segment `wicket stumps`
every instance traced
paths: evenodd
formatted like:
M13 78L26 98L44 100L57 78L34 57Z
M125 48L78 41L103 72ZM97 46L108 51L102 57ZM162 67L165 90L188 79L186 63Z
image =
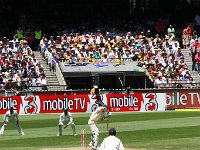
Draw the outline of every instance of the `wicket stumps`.
M80 140L80 142L82 149L87 149L87 145L86 140L87 134L86 129L81 129Z

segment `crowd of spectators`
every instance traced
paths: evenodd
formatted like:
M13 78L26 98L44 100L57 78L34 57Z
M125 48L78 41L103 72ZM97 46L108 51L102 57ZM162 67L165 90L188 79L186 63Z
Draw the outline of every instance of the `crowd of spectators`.
M117 66L126 63L126 61L139 61L138 66L145 67L150 78L158 87L165 86L163 87L181 86L187 87L194 86L194 82L189 69L187 65L184 60L184 56L181 49L180 44L177 40L174 34L168 34L162 38L160 35L152 36L151 31L149 30L145 30L141 32L117 32L113 31L103 32L100 30L96 30L96 32L89 32L81 33L77 32L69 33L64 33L54 38L53 36L48 37L44 36L40 42L40 49L42 54L44 58L51 67L54 72L55 70L55 64L59 61L63 61L66 66L71 65L75 65L80 63L101 63L116 62ZM190 39L195 39L192 35Z
M146 55L144 51L144 59L143 64L146 68L149 76L152 81L154 81L156 86L159 87L191 87L195 86L195 82L194 82L187 64L184 59L184 55L180 46L181 42L180 44L176 39L174 34L174 36L166 35L165 38L161 38L157 33L156 38L152 38L152 40L147 44L146 53Z
M200 39L198 38L191 38L189 45L189 48L191 52L190 53L192 60L192 71L197 71L200 76L200 41L199 43Z
M200 73L200 41L199 43L200 39L199 36L199 32L198 25L196 28L198 32L194 31L193 26L191 23L190 25L183 29L182 39L184 48L189 48L191 52L190 53L192 60L192 71L197 71L199 75ZM197 15L195 18L195 20L196 20L200 21L200 19Z
M47 37L45 34L40 41L39 48L43 57L47 62L50 67L50 71L56 72L56 63L61 62L62 61L66 66L71 65L92 63L97 64L105 64L111 62L115 62L117 66L127 62L138 61L138 66L146 68L147 73L150 79L154 82L157 87L173 87L171 86L188 87L195 86L195 82L194 82L189 69L184 60L184 56L181 49L179 41L177 41L176 37L169 34L163 37L158 34L155 36L152 35L150 30L142 30L142 32L121 32L114 30L103 32L99 29L93 32L70 32L62 31L64 33L55 37L53 36ZM16 88L21 88L40 85L45 86L47 83L42 65L37 60L33 50L29 46L26 40L23 39L19 41L14 35L12 40L5 37L4 36L0 42L0 84L2 88L7 88L11 87ZM187 37L190 42L183 46L190 48L194 64L192 71L197 70L200 74L200 51L198 51L199 45L195 35L190 33L191 35L182 37ZM188 26L186 29L190 31L188 28L192 26Z
M15 34L12 39L10 39L6 37L2 37L0 41L0 85L2 89L10 89L10 88L18 90L22 90L26 88L30 88L30 86L41 86L41 88L46 85L46 81L44 72L43 67L37 59L37 57L29 46L26 40L22 39L23 40L18 40Z

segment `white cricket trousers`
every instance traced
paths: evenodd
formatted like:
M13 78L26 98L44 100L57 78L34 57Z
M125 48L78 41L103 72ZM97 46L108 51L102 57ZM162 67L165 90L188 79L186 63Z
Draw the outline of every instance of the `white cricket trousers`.
M24 135L24 133L22 129L18 124L17 126L17 121L16 120L12 120L10 121L6 121L6 126L5 124L2 126L0 131L1 135L3 135L5 130L5 129L10 122L12 122L14 124L20 135Z
M62 135L62 126L63 126L67 125L68 121L67 123L63 122L65 123L59 123L58 127L59 133L57 134ZM74 122L73 121L70 125L72 129L73 133L73 135L76 135L76 130Z
M90 145L91 143L93 147L97 147L98 145L98 144L99 130L96 124L94 122L92 123L89 124L92 134L91 139Z

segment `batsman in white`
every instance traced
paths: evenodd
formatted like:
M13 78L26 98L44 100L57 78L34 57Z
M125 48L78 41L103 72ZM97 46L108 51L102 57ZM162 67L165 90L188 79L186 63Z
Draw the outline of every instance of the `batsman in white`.
M73 131L73 135L76 136L77 135L76 132L75 125L73 121L72 115L68 110L68 108L65 108L63 113L61 113L58 126L59 130L59 134L58 132L57 136L62 136L62 127L65 128L69 126L70 124Z
M18 129L19 134L23 136L24 134L23 130L22 129L19 125L18 115L17 111L15 111L13 107L10 107L10 111L9 109L5 114L3 120L4 118L4 123L2 127L1 126L0 134L3 135L6 127L7 127L7 124L11 122L15 124L17 131Z
M90 127L92 134L91 139L91 143L90 141L89 145L93 150L97 150L98 143L99 131L98 127L97 126L97 122L100 120L105 120L110 118L111 116L111 115L108 111L106 107L99 107L94 111L93 111L88 121L88 124Z
M109 136L105 138L101 144L100 148L98 149L101 150L124 150L124 147L120 139L116 137L116 129L114 128L110 128L109 131Z

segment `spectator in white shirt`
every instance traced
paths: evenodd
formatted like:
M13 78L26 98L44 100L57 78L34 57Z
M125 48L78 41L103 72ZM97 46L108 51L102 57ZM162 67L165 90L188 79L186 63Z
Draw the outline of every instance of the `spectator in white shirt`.
M44 90L47 90L46 84L47 86L47 80L45 79L45 75L41 74L36 83L37 85L42 86L43 91Z

